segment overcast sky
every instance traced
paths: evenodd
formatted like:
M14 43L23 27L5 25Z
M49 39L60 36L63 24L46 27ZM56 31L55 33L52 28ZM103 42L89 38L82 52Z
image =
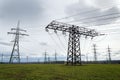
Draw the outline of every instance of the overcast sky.
M97 50L99 57L99 59L106 59L106 55L107 51L108 44L110 47L113 55L113 59L119 59L120 55L116 54L120 52L120 48L119 44L120 38L120 26L119 22L120 12L120 0L0 0L0 54L4 53L4 55L8 55L11 53L12 49L12 44L10 41L14 40L14 35L9 35L6 33L11 31L10 29L14 27L16 27L18 19L19 21L20 19L20 28L27 30L27 34L29 34L29 36L24 36L20 37L20 55L23 56L43 56L45 49L49 55L49 56L53 56L55 51L55 49L59 56L65 56L66 58L67 52L68 33L67 36L63 36L61 32L58 33L58 37L51 29L50 31L50 35L45 31L45 27L53 20L59 19L58 20L58 21L67 23L95 29L99 32L107 34L108 35L97 37L92 40L90 38L86 39L85 40L83 36L81 39L81 44L82 54L84 54L84 55L88 52L91 57L93 56L92 45L95 44L97 45ZM108 15L109 14L117 14L103 17L95 18L91 19L91 17L106 15ZM61 18L77 14L80 13L79 15L68 18L62 19ZM106 18L111 18L113 19L102 20ZM102 24L108 24L106 25L100 25Z

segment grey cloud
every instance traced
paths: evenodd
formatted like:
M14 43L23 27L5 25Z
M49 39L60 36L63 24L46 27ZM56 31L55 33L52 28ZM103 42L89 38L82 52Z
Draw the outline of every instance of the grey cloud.
M3 55L5 57L9 57L10 56L10 52L4 52ZM2 55L1 53L0 56Z
M117 55L120 54L120 50L114 53Z
M12 44L5 42L0 42L1 45L9 46L13 45Z
M94 0L91 2L95 5L94 6L101 8L100 7L112 6L110 5L115 6L116 5L118 0ZM85 0L88 1L90 0Z
M71 17L75 20L74 21L80 22L78 23L89 24L97 25L101 24L105 24L114 22L119 19L117 16L120 16L120 14L115 15L111 15L102 17L92 18L92 17L105 15L115 13L120 13L119 9L115 6L114 6L111 8L107 9L103 11L102 12L101 8L94 7L86 4L86 3L82 1L83 2L78 2L80 3L73 4L67 7L67 11L66 9L67 14L72 15L77 13L81 13L82 14L77 15L79 16L75 16ZM113 19L107 19L105 18L111 18ZM87 13L83 13L81 12L85 12ZM116 18L113 18L114 16ZM102 19L106 19L106 20L104 20ZM88 18L90 19L87 19Z
M42 0L4 0L1 6L0 7L1 11L0 9L0 15L2 19L10 19L8 20L15 19L22 19L20 18L30 20L35 19L39 18L38 17L43 15L44 11L42 3Z
M45 42L41 42L40 45L42 46L46 46L49 45Z

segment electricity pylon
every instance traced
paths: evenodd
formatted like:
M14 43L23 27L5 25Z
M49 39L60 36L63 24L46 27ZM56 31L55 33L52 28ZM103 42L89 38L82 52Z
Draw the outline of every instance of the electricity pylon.
M64 23L55 21L53 21L49 24L48 25L46 28L46 31L48 31L48 29L51 29L55 31L53 32L62 31L62 32L64 35L67 31L69 34L68 48L67 57L67 64L76 65L76 64L80 64L81 66L81 57L80 42L80 38L82 35L86 37L86 39L89 35L91 38L101 35L102 35L104 34L100 34L93 29L89 29L82 27L81 27L74 25Z
M94 54L94 61L97 62L97 55L96 48L96 44L93 44L93 48Z
M48 58L48 63L50 64L51 63L50 58L49 56Z
M28 63L29 58L30 57L26 56L26 62Z
M111 49L108 45L108 51L109 63L111 63Z
M1 55L1 62L2 64L3 60L4 55L2 53Z
M47 61L47 52L45 50L44 57L44 62L46 65Z
M20 64L20 59L19 46L19 37L22 36L28 36L28 34L25 34L21 33L21 31L26 32L26 30L20 29L20 21L18 21L17 26L17 28L11 28L11 31L15 31L13 32L8 32L8 34L12 34L15 35L15 39L13 40L14 44L13 47L10 58L9 63L13 63L13 60L16 59L18 64L19 62Z
M57 54L55 50L55 63L57 63Z

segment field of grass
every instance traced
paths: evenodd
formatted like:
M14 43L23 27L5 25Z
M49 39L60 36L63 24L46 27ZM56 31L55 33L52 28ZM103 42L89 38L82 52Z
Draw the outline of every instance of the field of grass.
M118 64L91 64L80 66L70 66L50 64L0 64L0 80L120 80L120 65Z

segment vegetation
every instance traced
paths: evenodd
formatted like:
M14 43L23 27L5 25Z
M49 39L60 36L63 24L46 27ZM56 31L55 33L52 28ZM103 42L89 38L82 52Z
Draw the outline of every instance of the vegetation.
M120 65L118 64L91 64L80 66L70 66L54 64L0 64L0 80L120 80Z

